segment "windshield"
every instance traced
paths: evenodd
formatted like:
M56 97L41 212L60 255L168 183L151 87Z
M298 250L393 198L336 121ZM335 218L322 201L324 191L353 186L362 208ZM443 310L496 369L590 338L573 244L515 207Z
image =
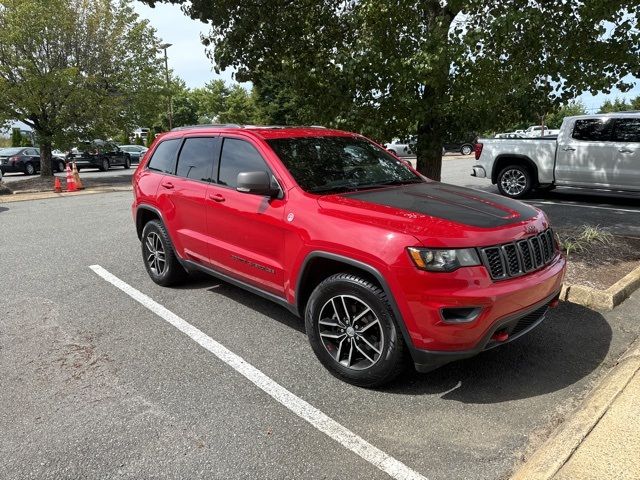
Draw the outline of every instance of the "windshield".
M14 155L18 154L24 150L24 147L15 147L13 148L8 148L0 149L0 154L5 155Z
M396 159L384 150L363 139L348 137L310 137L275 139L267 141L288 169L301 188L310 193L323 193L356 190L381 186L423 182L421 178L413 172L402 162Z

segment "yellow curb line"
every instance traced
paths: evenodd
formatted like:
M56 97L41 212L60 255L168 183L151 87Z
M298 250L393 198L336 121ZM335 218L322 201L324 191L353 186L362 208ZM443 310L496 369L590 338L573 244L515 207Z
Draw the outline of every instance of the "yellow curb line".
M10 203L24 201L36 200L54 198L60 198L74 196L94 194L115 192L132 191L131 185L126 187L103 187L91 188L74 192L57 193L55 192L46 192L18 193L11 195L6 195L0 196L0 204L5 203Z
M515 473L510 480L547 480L552 478L570 458L604 415L616 399L640 369L640 340L636 340L587 397L579 408L563 423L556 430Z
M560 295L560 299L600 310L606 311L611 310L621 303L640 287L640 267L637 267L613 285L604 291L581 285L575 285L565 284Z

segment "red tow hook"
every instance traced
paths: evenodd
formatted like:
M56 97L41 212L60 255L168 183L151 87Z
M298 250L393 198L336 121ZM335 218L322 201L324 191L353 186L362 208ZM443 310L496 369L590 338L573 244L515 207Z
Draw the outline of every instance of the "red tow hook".
M558 306L559 304L559 298L555 298L548 304L549 308L554 308Z
M498 342L502 342L506 341L509 337L509 333L503 330L497 332L492 335L491 339Z

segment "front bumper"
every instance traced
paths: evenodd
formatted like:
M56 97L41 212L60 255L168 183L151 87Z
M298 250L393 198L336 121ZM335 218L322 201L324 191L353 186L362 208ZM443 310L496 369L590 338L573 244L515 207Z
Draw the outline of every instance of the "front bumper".
M0 167L3 173L20 173L24 171L23 166L21 165L15 166L17 165L2 164Z
M491 328L477 344L474 348L462 351L434 351L414 349L412 355L416 370L423 373L431 371L453 361L460 360L472 357L482 352L513 341L531 331L543 321L549 307L559 299L560 291L520 312L503 318L495 322Z

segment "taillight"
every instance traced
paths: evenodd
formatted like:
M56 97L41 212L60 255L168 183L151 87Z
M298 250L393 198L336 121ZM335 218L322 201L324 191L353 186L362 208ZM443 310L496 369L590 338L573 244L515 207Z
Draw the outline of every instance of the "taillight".
M20 161L20 157L18 156L13 156L8 159L10 164L15 164L15 163Z
M483 149L483 144L481 143L477 143L474 146L475 158L477 161L480 157Z

